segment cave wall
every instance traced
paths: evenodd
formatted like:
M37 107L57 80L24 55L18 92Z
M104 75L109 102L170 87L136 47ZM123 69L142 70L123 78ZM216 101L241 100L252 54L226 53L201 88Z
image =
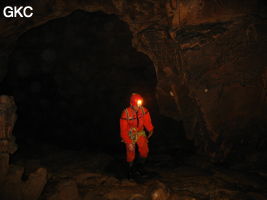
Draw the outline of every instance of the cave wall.
M138 50L146 54L153 61L157 75L157 96L161 111L164 114L178 120L182 119L188 138L194 141L201 151L207 153L212 157L221 160L236 149L242 146L260 147L266 140L265 132L266 114L266 28L266 2L259 0L232 1L228 0L213 1L203 0L178 1L172 0L135 0L127 1L121 0L99 1L79 1L45 0L40 4L35 1L28 1L35 9L35 16L30 19L12 19L12 24L9 19L2 20L0 24L1 64L1 81L5 75L7 57L10 53L19 35L28 30L49 20L67 15L73 11L79 9L91 12L98 11L115 14L128 24L133 36L133 46Z

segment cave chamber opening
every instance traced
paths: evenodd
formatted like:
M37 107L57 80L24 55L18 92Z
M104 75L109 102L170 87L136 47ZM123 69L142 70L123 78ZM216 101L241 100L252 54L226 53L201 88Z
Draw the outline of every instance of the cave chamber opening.
M156 131L152 144L159 147L153 148L160 150L163 146L167 147L170 143L174 144L178 141L184 140L182 124L160 115L155 95L155 89L157 82L156 73L152 61L145 55L135 50L131 43L131 34L127 24L119 20L118 16L105 14L101 12L91 13L83 11L75 11L71 15L50 21L45 24L27 31L18 40L15 48L9 59L9 70L2 87L3 92L13 96L18 106L18 119L15 126L14 134L20 149L47 144L57 145L70 149L84 148L91 151L106 152L122 151L122 144L119 135L119 119L122 110L129 105L129 97L132 92L137 92L144 96L146 106L150 111Z

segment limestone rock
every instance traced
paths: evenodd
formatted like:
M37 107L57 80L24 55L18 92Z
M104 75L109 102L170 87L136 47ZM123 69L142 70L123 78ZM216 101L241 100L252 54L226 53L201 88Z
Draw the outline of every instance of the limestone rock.
M13 96L1 95L0 98L0 152L13 154L17 149L17 147L15 143L15 138L12 134L15 123L17 117L16 112L16 106Z
M43 168L40 168L31 174L29 176L28 180L25 182L24 183L22 187L22 199L25 200L37 200L41 194L45 185L46 185L47 181L47 170Z
M131 196L128 200L145 200L145 199L144 195L140 194L135 194Z
M21 192L22 187L22 183L23 185L21 178L24 171L25 170L21 167L17 166L10 166L8 173L0 189L0 199L7 200L21 200L22 194L22 190Z
M82 199L83 200L97 200L97 197L92 193L94 192L89 191L91 192L87 192Z
M47 173L46 169L42 168L39 169L35 172L31 174L30 175L27 181L22 181L22 176L24 172L24 168L19 166L12 165L8 166L7 160L6 163L2 170L3 172L7 170L8 169L7 173L3 178L0 189L0 199L7 200L37 200L41 194L45 185L47 181Z
M78 191L77 185L74 181L70 180L68 180L66 181L61 182L57 185L57 189L56 193L49 197L48 200L79 200L81 199Z
M109 200L127 200L133 198L139 198L139 194L137 197L135 192L134 190L130 190L126 188L125 189L121 188L123 189L114 189L111 191L105 194L104 197Z
M5 153L0 153L0 184L2 183L4 179L7 174L9 166L9 154Z
M148 195L149 199L154 200L168 200L170 198L171 194L171 192L169 188L164 184L158 181L154 182L152 182L148 188L147 193L147 197Z

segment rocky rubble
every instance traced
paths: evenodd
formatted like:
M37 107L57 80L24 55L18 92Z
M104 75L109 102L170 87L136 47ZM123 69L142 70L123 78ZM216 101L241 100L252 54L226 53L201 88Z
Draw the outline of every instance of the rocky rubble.
M126 179L126 168L123 167L122 160L118 159L117 155L112 159L107 155L98 155L92 154L82 151L75 151L71 152L63 149L58 149L53 155L45 154L39 156L40 161L47 169L49 178L45 187L40 197L40 200L59 200L63 199L88 200L94 199L99 200L203 200L207 199L222 200L235 200L258 199L262 200L266 199L266 176L232 165L233 167L217 166L210 162L205 158L188 155L185 157L182 153L178 156L165 155L165 153L158 153L158 155L152 155L147 164L147 171L153 175L143 179L136 179L136 181L130 181ZM22 163L26 162L22 156L15 162ZM111 170L110 167L118 170Z
M47 173L46 169L42 168L39 169L32 173L26 180L22 180L24 169L23 167L16 166L10 165L12 166L9 166L7 174L5 175L3 181L1 185L0 194L0 198L4 200L37 200L40 196L47 181Z

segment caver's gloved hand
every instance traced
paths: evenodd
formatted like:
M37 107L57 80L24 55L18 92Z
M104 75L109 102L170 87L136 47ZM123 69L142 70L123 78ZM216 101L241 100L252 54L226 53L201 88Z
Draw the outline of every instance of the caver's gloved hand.
M153 135L153 131L150 131L148 135L148 139Z

